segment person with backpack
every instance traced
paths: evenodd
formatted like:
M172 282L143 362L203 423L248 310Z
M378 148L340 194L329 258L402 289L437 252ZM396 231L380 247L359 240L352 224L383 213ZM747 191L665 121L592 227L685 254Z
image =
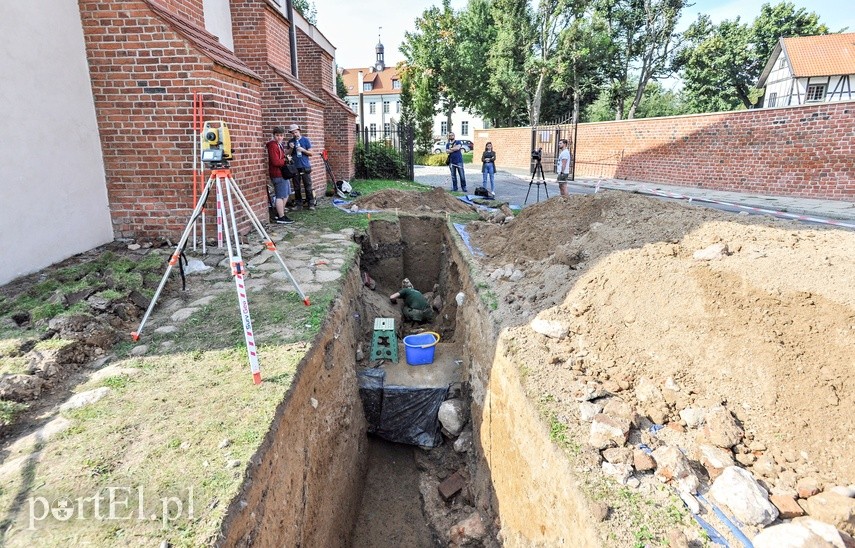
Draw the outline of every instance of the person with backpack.
M286 215L286 209L285 205L291 193L290 182L289 178L285 177L284 173L287 163L287 159L285 151L282 145L285 137L285 129L280 126L275 126L272 131L273 138L265 145L268 153L269 175L274 188L274 194L275 198L274 205L277 215L274 221L278 224L291 224L295 222Z
M292 136L288 143L288 147L293 160L294 167L297 169L297 173L294 177L294 188L296 204L299 207L301 200L303 209L315 210L316 206L312 189L310 156L312 156L311 143L309 139L301 135L301 128L296 124L292 124L289 128L289 132ZM301 182L305 193L305 200L302 199Z

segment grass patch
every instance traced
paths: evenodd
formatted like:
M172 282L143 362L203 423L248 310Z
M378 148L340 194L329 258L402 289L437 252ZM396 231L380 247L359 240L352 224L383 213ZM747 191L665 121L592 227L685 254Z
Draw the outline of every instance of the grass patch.
M64 298L71 294L89 289L100 291L99 296L109 300L121 299L133 290L139 290L151 298L154 289L145 285L155 286L164 267L165 257L159 251L153 251L135 260L133 257L121 257L112 252L107 251L93 259L53 270L48 269L43 273L48 278L30 286L20 294L13 297L6 296L0 299L0 315L8 315L18 312L28 312L33 322L50 319L59 315L87 311L89 307L83 302L79 302L69 307L64 304Z
M353 189L365 195L371 194L383 190L391 188L393 189L409 191L418 191L425 192L431 190L433 187L410 181L398 181L374 179L359 179L351 182Z
M13 423L17 415L28 408L27 404L4 400L0 400L0 426L7 426Z
M174 546L196 546L209 544L218 530L229 501L243 482L243 469L264 436L306 350L305 345L264 345L260 350L263 384L253 386L245 354L233 348L209 349L121 361L117 365L124 367L146 363L132 380L121 376L102 381L115 392L95 404L67 412L66 417L73 421L73 426L47 443L27 485L29 496L55 499L90 497L111 487L131 491L130 506L121 507L123 515L137 515L137 489L144 490L144 514L157 513L158 520L70 520L67 524L49 518L36 524L35 530L29 531L26 512L11 513L15 496L24 486L20 474L8 476L0 493L0 511L16 520L11 533L15 545L61 546L114 544L117 539L133 539L133 544L159 545L164 539ZM192 520L186 514L164 526L160 517L161 497L179 497L187 505L190 487L195 510ZM224 437L232 441L226 449L218 446ZM232 468L228 462L238 460L242 465Z

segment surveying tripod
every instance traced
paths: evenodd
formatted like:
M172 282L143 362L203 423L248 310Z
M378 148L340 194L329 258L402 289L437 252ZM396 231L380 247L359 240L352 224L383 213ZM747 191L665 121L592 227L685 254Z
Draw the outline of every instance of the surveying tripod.
M244 279L245 268L240 249L233 197L244 210L250 221L263 240L267 249L272 251L305 305L309 306L310 302L290 272L272 240L249 205L247 200L232 176L227 162L217 162L212 165L211 175L202 191L189 221L168 263L167 269L137 330L131 334L133 340L138 341L145 325L164 287L172 269L180 259L181 254L197 218L201 213L212 188L216 188L217 229L218 241L221 248L223 237L225 238L231 271L235 281L239 306L252 376L254 384L260 384L261 376ZM223 224L226 219L228 224L223 231Z
M547 186L542 165L541 158L537 156L535 165L529 185L524 204L527 202L532 185L537 185L537 202L539 202L539 196L540 186L543 185L547 200L549 198ZM539 172L540 180L535 180Z

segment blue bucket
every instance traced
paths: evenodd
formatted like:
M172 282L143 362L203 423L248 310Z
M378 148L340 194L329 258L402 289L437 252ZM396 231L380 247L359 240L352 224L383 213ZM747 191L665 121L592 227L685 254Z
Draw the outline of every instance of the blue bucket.
M406 360L409 365L421 365L433 363L435 354L435 347L440 339L440 335L433 332L426 332L418 334L405 336L403 340L405 346Z

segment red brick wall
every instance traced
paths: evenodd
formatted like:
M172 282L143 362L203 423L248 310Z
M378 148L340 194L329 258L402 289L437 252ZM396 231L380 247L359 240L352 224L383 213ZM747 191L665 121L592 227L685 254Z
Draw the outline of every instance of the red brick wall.
M263 170L259 138L261 134L258 82L243 75L218 68L158 17L141 1L122 2L120 12L116 4L97 0L79 0L104 161L115 237L179 236L194 208L192 178L194 140L198 138L192 127L192 93L199 90L205 94L206 119L223 119L230 127L238 158L232 165L235 177L258 215L266 210ZM201 0L188 1L186 5L201 8ZM248 229L247 221L242 218L241 229Z
M840 103L600 123L579 124L576 171L577 177L611 177L629 180L763 194L846 200L855 200L855 102ZM491 139L497 152L497 165L528 168L531 143L531 128L476 130L475 150L482 150L485 142Z
M289 23L285 17L262 0L242 0L231 4L235 54L265 80L261 90L261 112L263 127L261 143L269 140L272 128L277 125L286 126L296 122L303 130L303 135L310 139L315 154L310 158L312 169L312 184L316 195L322 195L326 185L325 173L320 153L325 145L324 103L318 97L314 97L297 81L290 80L277 73L274 67L284 74L290 75ZM303 66L309 67L318 60L310 57L301 62L300 73L302 79Z
M327 148L329 152L329 161L333 172L337 179L351 180L355 174L355 164L352 156L356 145L356 136L355 132L356 116L351 109L332 92L326 91L327 100L324 113L326 122Z
M197 26L203 29L205 28L204 21L204 15L203 0L156 0L170 12L190 21Z

